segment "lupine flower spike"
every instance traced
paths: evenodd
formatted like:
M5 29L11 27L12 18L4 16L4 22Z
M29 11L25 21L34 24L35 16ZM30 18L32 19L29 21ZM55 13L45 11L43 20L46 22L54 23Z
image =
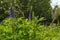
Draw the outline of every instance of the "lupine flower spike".
M11 6L10 11L10 12L9 16L13 18L14 16L14 12Z
M30 9L28 17L30 21L31 17L31 11Z

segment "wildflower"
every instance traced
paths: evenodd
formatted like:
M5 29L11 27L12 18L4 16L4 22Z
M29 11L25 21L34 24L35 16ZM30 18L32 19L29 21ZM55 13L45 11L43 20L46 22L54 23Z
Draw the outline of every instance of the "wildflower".
M28 18L31 19L31 9L29 12Z
M10 11L10 12L9 16L13 18L14 16L14 12L11 6Z

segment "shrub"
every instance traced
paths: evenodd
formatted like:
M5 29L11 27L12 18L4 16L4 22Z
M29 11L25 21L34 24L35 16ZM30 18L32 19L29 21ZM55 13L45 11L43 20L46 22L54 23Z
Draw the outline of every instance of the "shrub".
M59 40L60 38L60 26L52 25L51 25L47 27L43 25L38 24L37 22L38 22L37 18L34 19L36 20L23 19L22 17L20 18L8 18L1 23L0 26L0 40ZM43 18L39 19L41 22L42 19Z

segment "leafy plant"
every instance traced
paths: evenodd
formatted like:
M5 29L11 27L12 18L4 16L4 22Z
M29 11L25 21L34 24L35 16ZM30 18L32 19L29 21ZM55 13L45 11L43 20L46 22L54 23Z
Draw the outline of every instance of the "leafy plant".
M48 26L41 25L37 23L38 21L36 17L35 20L23 19L25 18L21 17L19 18L8 18L3 21L0 25L0 40L50 40L48 39L53 40L59 40L60 38L60 34L59 36L60 32L60 26L55 27L57 26L56 25L52 25ZM41 20L43 18L38 19Z

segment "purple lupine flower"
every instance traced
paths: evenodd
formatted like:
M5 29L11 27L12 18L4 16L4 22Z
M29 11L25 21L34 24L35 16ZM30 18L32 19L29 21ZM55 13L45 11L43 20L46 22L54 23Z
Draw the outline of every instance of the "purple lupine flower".
M9 16L13 18L14 16L14 12L11 6L10 11L10 12Z
M28 18L31 19L31 9L29 12Z

